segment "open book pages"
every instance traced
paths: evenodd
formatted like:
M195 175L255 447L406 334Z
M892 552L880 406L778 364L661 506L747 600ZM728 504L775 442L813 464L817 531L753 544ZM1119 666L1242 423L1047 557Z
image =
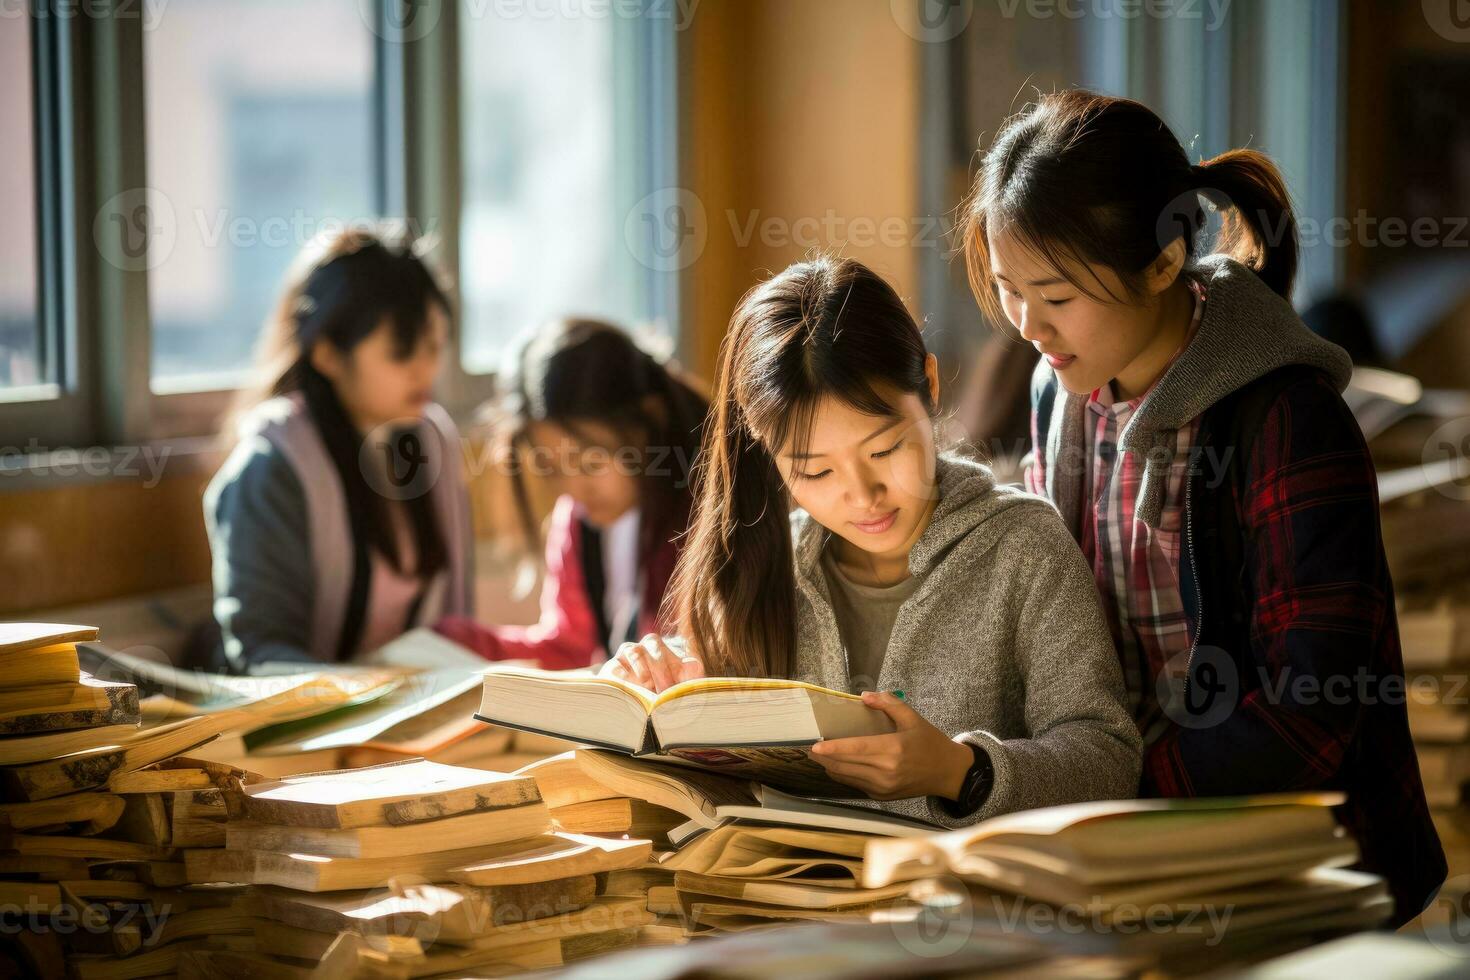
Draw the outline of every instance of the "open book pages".
M481 710L485 720L634 753L673 748L719 746L808 745L822 739L893 732L893 725L882 712L867 707L857 696L801 682L766 678L699 678L681 683L657 694L621 680L580 671L552 671L496 666L486 670Z
M596 749L577 749L573 757L583 772L594 781L621 795L645 800L678 812L689 820L668 832L671 842L680 847L704 832L736 821L753 824L820 828L886 836L918 836L931 834L939 828L929 823L876 808L795 796L753 781L697 770L653 757L631 757Z
M657 695L629 683L584 672L560 672L494 667L486 671L481 707L476 716L484 721L567 739L632 755L647 756L779 786L792 792L838 797L856 795L855 791L831 780L805 750L818 740L893 732L893 725L884 713L868 707L856 696L800 682L775 679L703 678L684 682Z
M670 871L690 871L705 874L752 878L781 878L822 875L828 878L844 878L855 886L861 882L863 852L873 835L848 831L733 823L704 833L678 849L663 856L658 863L660 869Z
M253 755L283 755L368 744L404 721L417 717L477 687L480 683L479 674L458 667L409 674L398 674L391 687L377 696L343 704L341 711L305 714L293 723L252 732L245 740ZM351 682L352 674L328 674L322 676L337 682Z
M983 878L997 862L1023 864L1051 873L1092 881L1160 878L1172 875L1201 874L1250 863L1254 854L1280 855L1296 848L1330 847L1341 835L1330 809L1344 801L1342 793L1303 793L1239 797L1100 801L1024 811L996 817L970 827L922 838L872 841L865 856L864 883L869 887L946 873Z

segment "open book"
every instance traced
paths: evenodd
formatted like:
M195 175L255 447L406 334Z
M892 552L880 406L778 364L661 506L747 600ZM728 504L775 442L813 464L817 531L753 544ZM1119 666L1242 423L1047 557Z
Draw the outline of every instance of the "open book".
M630 755L647 756L774 785L797 793L826 796L861 796L861 792L831 780L805 749L819 740L891 733L895 727L883 712L868 707L856 696L796 681L743 678L702 678L680 683L658 694L614 678L575 672L554 672L525 668L493 667L485 673L480 711L475 716L482 721L577 741Z
M770 786L673 765L592 749L577 749L574 758L581 770L600 784L624 796L644 800L678 812L689 820L668 832L671 841L679 847L708 830L739 820L751 823L818 828L826 830L897 837L921 836L934 833L938 828L923 821L874 808L792 796Z
M1349 865L1359 857L1355 842L1338 825L1330 809L1343 803L1342 793L1312 792L1236 797L1096 801L1009 813L946 833L906 839L876 838L867 845L862 880L867 888L944 873L1056 905L1100 903L1137 908L1290 877L1316 868Z

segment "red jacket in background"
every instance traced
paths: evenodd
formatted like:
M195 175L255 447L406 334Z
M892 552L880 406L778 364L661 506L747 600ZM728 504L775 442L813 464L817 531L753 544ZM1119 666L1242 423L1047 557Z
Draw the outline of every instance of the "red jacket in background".
M550 520L545 553L546 572L540 599L541 619L531 626L484 626L465 616L445 617L434 626L437 632L490 660L530 659L539 661L543 669L563 669L585 667L603 662L610 657L604 638L599 635L599 620L586 582L584 540L586 525L578 515L575 502L569 495L558 498ZM651 562L639 569L641 598L636 635L667 631L657 615L678 556L678 545L671 539L656 552Z

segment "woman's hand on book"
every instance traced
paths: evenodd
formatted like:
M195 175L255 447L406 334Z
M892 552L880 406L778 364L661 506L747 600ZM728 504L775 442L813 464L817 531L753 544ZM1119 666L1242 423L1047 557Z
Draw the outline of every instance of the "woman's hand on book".
M648 634L638 643L623 643L616 654L600 669L599 674L624 680L656 692L660 692L681 682L705 676L702 661L689 650L673 650L659 634Z
M873 799L886 800L931 796L955 799L959 794L966 774L974 760L973 752L964 744L951 739L903 701L888 692L863 692L863 700L868 706L885 712L894 722L897 730L891 734L834 739L817 742L811 749L811 755L833 779L864 791Z

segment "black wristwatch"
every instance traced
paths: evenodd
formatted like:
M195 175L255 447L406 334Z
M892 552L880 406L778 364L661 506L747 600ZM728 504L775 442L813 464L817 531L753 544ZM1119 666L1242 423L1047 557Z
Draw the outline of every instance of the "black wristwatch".
M949 816L959 818L970 816L982 807L990 795L994 781L993 763L985 749L973 743L965 742L974 755L974 762L966 772L956 801L940 798L941 806Z

